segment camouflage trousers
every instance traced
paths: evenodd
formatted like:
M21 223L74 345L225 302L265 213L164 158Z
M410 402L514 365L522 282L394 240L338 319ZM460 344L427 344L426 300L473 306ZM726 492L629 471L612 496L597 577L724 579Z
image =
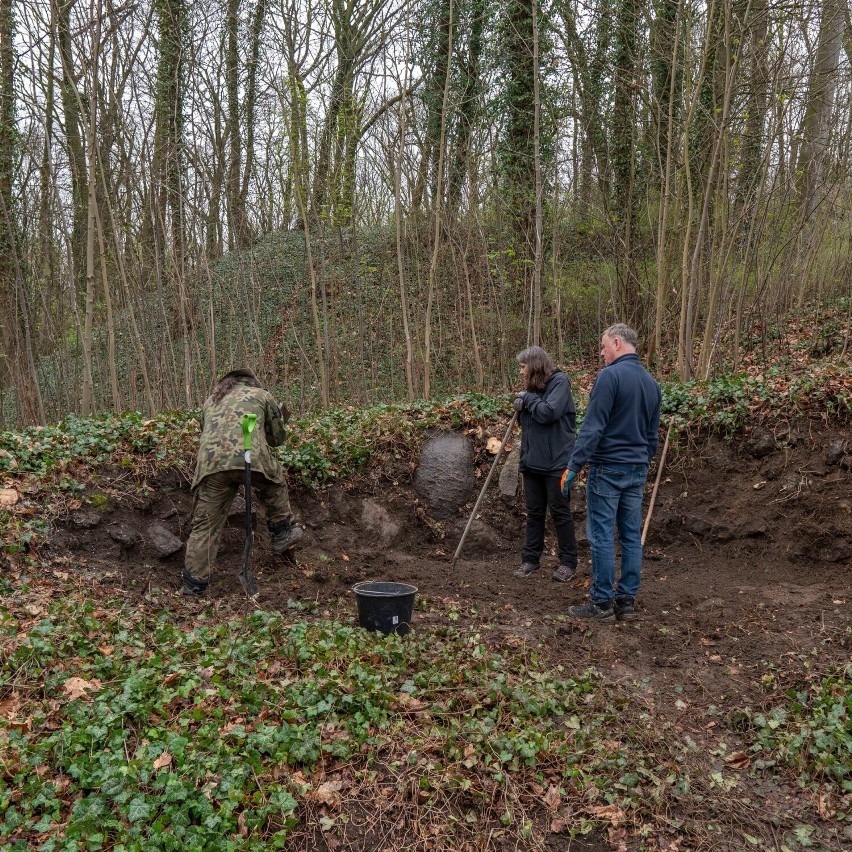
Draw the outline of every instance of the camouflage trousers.
M195 490L190 536L186 546L185 561L185 573L206 586L219 549L221 534L227 520L229 509L238 490L245 480L245 472L241 470L229 470L210 474L203 478ZM252 472L252 491L266 511L267 523L271 525L285 521L289 524L294 520L290 505L287 485L273 483L260 473Z

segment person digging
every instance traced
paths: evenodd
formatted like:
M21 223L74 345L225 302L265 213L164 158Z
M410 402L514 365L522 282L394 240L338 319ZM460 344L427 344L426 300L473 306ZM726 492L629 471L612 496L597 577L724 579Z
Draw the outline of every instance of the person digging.
M251 485L266 512L272 552L279 554L292 549L302 537L304 531L296 523L291 510L287 485L282 465L270 448L283 445L289 413L283 404L279 406L269 392L263 388L251 368L234 369L221 378L204 404L201 419L201 437L192 489L194 496L190 535L186 548L181 595L197 598L205 592L217 554L221 536L231 504L245 476L243 419L257 418L251 436Z

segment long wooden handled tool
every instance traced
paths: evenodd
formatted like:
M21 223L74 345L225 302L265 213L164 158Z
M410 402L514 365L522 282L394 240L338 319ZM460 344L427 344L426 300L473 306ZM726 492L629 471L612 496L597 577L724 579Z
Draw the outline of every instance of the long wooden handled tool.
M670 421L666 435L663 448L657 470L654 487L653 488L648 510L645 520L641 536L641 544L644 545L655 503L668 449L670 436L674 421Z
M254 413L244 415L242 422L242 428L244 444L245 484L246 530L242 567L239 577L249 599L254 599L258 594L257 580L250 567L250 554L252 542L252 516L251 493L251 434L255 427L257 418Z
M457 561L470 528L475 517L488 485L503 453L504 448L517 420L518 413L516 410L513 415L482 488L469 518L451 562L451 568L455 567Z

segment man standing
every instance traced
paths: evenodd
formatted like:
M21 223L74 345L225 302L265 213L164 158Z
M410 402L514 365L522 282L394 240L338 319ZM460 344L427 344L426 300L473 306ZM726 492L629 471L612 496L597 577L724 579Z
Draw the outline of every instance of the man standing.
M643 493L649 464L657 450L661 397L660 386L642 365L636 352L637 333L620 322L607 329L601 337L601 353L606 366L598 375L590 396L588 408L573 452L562 478L563 493L568 492L578 473L589 463L586 488L587 510L587 533L591 548L592 580L589 603L568 608L573 617L606 623L634 619L634 601L639 589L642 557L641 530ZM614 535L616 524L621 548L621 574L616 583Z
M201 420L202 432L192 488L194 495L191 532L186 548L182 594L188 597L198 597L207 589L211 567L215 564L221 535L229 509L239 488L244 482L244 449L241 423L244 415L253 414L257 417L252 454L252 487L266 511L272 552L281 553L294 547L304 534L302 528L296 524L291 509L285 476L281 463L271 448L281 446L285 439L285 426L290 414L261 386L252 369L235 369L223 376L204 405Z

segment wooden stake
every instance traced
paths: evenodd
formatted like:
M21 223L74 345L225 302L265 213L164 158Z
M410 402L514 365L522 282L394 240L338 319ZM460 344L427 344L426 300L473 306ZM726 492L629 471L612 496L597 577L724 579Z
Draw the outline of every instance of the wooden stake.
M517 420L518 412L515 411L510 421L509 425L481 490L455 552L451 564L451 568L455 568L455 566L468 533L471 525L475 517L488 485L503 453L504 448Z
M670 436L673 426L673 420L670 420L663 447L648 510L642 532L641 539L641 544L644 545L654 507L668 449Z

